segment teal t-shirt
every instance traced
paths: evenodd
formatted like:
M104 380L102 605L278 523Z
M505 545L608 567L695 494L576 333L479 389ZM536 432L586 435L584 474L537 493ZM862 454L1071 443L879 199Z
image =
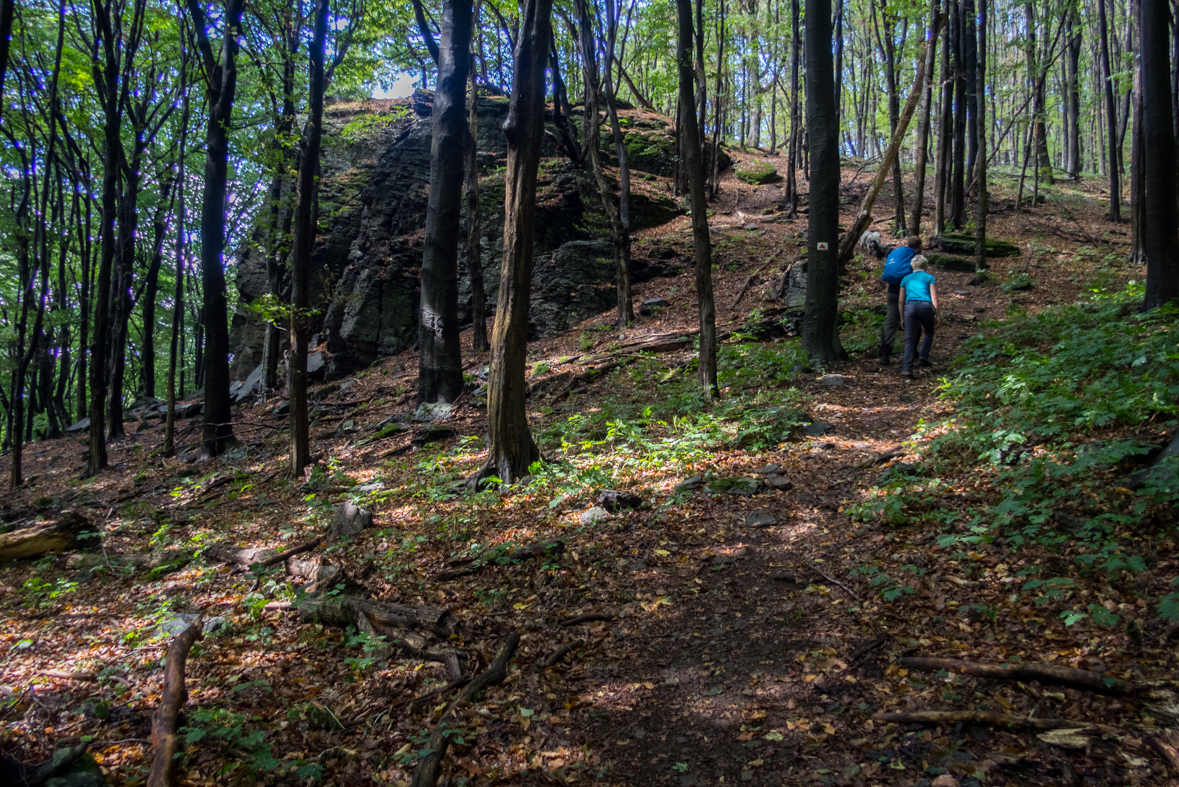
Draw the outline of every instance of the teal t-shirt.
M904 289L906 302L917 301L931 301L930 284L936 282L935 277L924 271L915 271L903 279L900 286Z

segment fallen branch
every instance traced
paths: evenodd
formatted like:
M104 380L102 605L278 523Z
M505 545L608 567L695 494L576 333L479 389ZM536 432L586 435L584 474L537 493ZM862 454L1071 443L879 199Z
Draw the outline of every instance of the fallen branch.
M906 713L893 713L881 712L874 715L872 720L902 724L928 724L937 725L962 723L1021 730L1041 731L1067 729L1106 735L1126 736L1128 732L1124 729L1103 725L1064 719L1028 718L1005 714L975 711L918 711Z
M1161 734L1146 736L1145 742L1159 754L1177 771L1179 771L1179 749L1176 748L1176 734L1173 730Z
M242 570L248 570L255 567L264 568L285 562L288 558L311 551L321 545L328 537L324 535L321 535L308 541L284 551L282 551L268 558L254 562Z
M829 576L813 564L808 563L808 567L815 573L824 579L840 587L852 597L856 602L860 601L858 595L848 587L841 582Z
M507 666L519 646L520 635L514 631L504 642L492 664L469 683L446 709L439 719L426 745L426 755L420 760L412 781L410 787L434 787L440 774L442 761L448 748L447 725L457 709L464 703L472 699L482 690L500 684L507 676Z
M576 640L565 644L557 648L542 664L542 669L547 669L555 666L559 663L571 652L582 646L583 642L580 640Z
M514 562L522 562L533 558L550 555L555 556L561 555L565 549L565 543L559 540L551 541L536 541L525 545L501 557ZM435 578L439 581L447 581L466 576L476 573L489 565L490 555L485 555L477 559L473 558L462 558L452 561L450 568L439 573Z
M781 247L774 251L759 268L749 275L744 283L743 287L733 304L732 309L737 307L753 284L756 277L777 260L778 256L785 247Z
M553 401L559 400L565 397L581 384L628 364L637 357L632 355L621 359L616 359L596 368L592 367L583 373L572 377L565 387L552 396ZM691 342L686 342L683 346Z
M174 782L175 760L180 748L176 735L178 714L188 698L185 683L185 667L188 654L194 644L202 635L202 619L198 618L173 640L166 656L163 692L159 709L153 720L152 728L153 762L147 783L148 787L170 787Z
M561 621L557 624L563 627L567 627L590 622L607 621L614 620L616 616L609 613L587 613L568 618Z

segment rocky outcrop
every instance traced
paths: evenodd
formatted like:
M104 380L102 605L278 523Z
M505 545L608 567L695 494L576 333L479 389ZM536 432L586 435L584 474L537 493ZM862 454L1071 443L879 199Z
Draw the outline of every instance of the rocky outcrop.
M431 94L421 91L409 99L336 104L326 110L317 244L312 253L311 300L323 317L313 330L319 332L328 379L345 375L416 344L420 269L429 172ZM615 305L612 246L593 237L607 234L596 196L586 186L588 176L550 149L545 151L537 182L536 261L532 299L533 337L547 336ZM502 127L509 103L503 96L479 98L481 246L489 309L494 310L502 250L505 143ZM240 304L232 325L235 379L245 379L261 362L264 319L249 304L266 293L267 228L261 224L238 254L236 269ZM643 171L664 172L656 159L675 150L670 124L644 119L643 127L625 132L643 152ZM657 226L679 214L673 201L665 196L636 193L633 205L636 228ZM459 295L462 320L469 321L470 290L464 273ZM632 277L639 282L661 271L638 260Z

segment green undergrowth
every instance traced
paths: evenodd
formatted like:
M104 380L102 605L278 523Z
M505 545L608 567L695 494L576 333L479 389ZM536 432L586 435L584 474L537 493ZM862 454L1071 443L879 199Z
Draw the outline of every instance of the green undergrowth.
M917 437L928 437L920 464L889 468L863 501L849 511L854 518L897 526L923 524L937 528L939 546L960 556L988 543L1010 550L1019 564L1020 591L1042 605L1054 605L1069 625L1088 618L1098 626L1115 625L1120 616L1100 604L1088 603L1077 582L1091 576L1112 583L1124 596L1157 604L1160 617L1179 620L1179 595L1170 591L1176 582L1153 574L1173 539L1173 505L1179 497L1179 465L1168 458L1149 474L1141 473L1160 449L1179 416L1179 312L1171 307L1140 314L1142 287L1131 288L989 326L965 344L955 374L942 381L942 398L953 406L952 420L922 424Z

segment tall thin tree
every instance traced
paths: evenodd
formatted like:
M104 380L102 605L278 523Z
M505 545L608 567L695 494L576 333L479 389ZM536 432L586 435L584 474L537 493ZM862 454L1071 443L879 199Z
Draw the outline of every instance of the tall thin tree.
M1176 144L1173 125L1169 59L1169 10L1167 0L1141 0L1140 46L1142 59L1142 89L1145 148L1151 152L1151 164L1146 169L1145 178L1147 214L1144 229L1144 243L1147 259L1147 274L1144 307L1150 309L1179 301L1179 215L1176 196Z

